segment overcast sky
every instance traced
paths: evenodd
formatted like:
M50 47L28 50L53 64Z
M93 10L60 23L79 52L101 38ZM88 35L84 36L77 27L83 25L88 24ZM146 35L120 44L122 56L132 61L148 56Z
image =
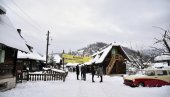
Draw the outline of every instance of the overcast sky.
M143 49L148 48L153 45L155 37L160 39L162 30L151 26L156 26L161 27L167 29L170 24L170 0L1 0L0 2L7 10L7 15L10 19L16 28L22 29L22 33L26 40L37 49L40 53L45 53L46 39L46 34L49 29L50 33L52 40L50 40L50 51L57 52L57 53L62 52L63 48L66 51L72 50L76 50L85 46L91 43L98 42L102 42L111 43L115 42L120 44L124 46L131 47L134 49Z

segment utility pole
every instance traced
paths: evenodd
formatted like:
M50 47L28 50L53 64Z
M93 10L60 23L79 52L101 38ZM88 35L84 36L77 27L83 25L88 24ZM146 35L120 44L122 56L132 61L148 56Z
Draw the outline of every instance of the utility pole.
M63 64L62 62L63 66L63 71L64 69L64 59L63 54L65 53L63 49L62 58L62 60Z
M46 52L46 65L47 67L48 57L48 52L49 40L49 30L47 33L47 39Z

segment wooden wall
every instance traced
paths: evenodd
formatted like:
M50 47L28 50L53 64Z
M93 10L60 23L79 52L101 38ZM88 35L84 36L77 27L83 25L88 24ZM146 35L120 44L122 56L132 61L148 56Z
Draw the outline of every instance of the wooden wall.
M11 48L4 45L0 44L1 45L0 48L1 50L5 50L5 56L4 63L0 63L0 77L3 78L15 76L16 71L15 73L16 64L17 52L17 50L12 48Z

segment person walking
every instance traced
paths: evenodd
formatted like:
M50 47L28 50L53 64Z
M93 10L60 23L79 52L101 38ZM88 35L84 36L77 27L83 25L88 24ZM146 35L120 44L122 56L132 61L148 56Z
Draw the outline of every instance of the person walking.
M82 63L81 68L81 80L85 79L84 78L83 73L84 75L84 65Z
M95 71L94 64L95 66L94 62L91 66L92 79L92 82L96 82L94 80Z
M85 64L83 67L83 76L85 82L86 80L86 76L87 68Z
M99 66L99 75L101 79L100 82L103 82L103 67L101 63Z
M97 74L97 78L99 78L99 66L97 66L97 71L96 69Z
M76 69L77 80L79 80L79 64L78 66L77 64Z

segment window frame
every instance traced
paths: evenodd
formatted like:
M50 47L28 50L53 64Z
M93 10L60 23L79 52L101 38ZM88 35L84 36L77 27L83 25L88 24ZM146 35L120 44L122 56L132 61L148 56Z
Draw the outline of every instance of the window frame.
M157 73L157 76L167 76L168 74L167 70L158 70L156 72ZM167 73L165 74L165 72ZM161 73L160 72L161 71ZM162 74L161 74L162 73Z
M0 49L0 63L4 63L5 61L5 50Z

